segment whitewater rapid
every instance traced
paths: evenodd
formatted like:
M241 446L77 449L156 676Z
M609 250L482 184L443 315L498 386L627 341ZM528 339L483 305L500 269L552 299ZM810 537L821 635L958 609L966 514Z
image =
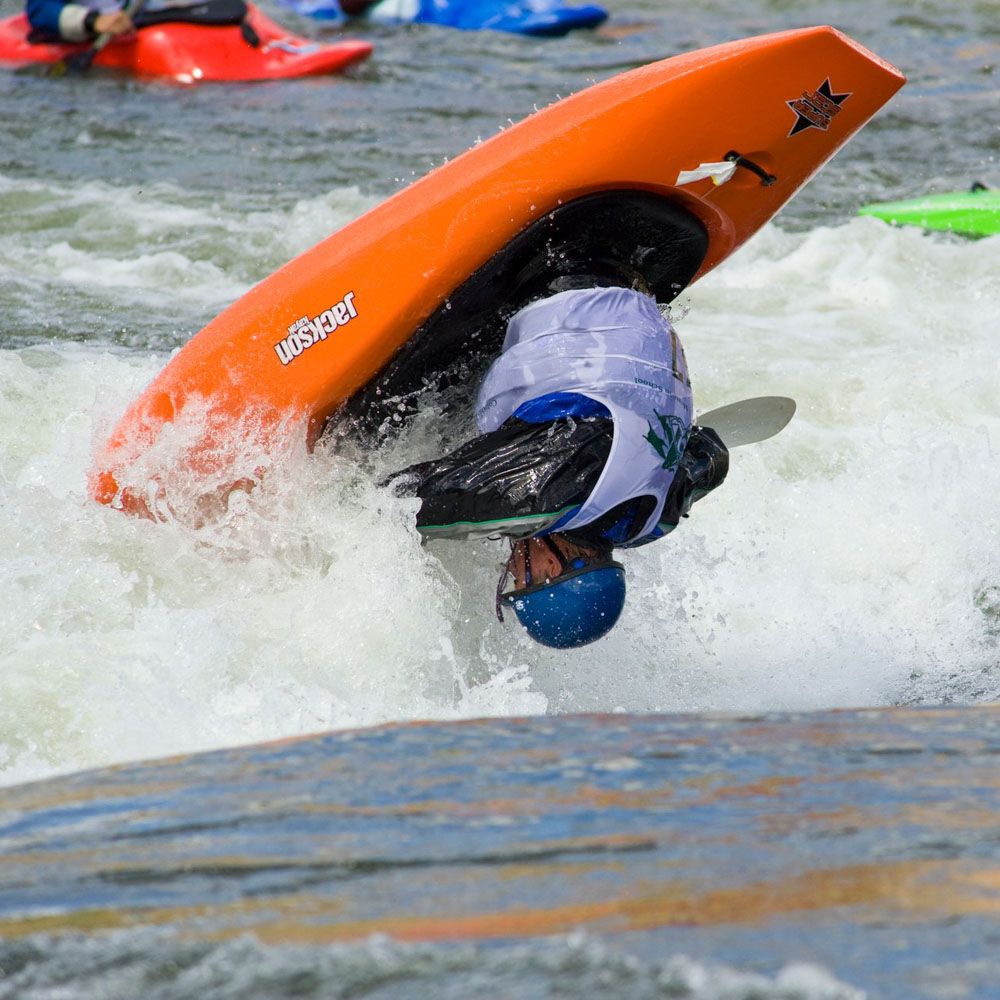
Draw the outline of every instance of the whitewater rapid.
M279 208L245 211L234 197L196 195L161 184L154 193L97 181L67 189L2 178L0 203L16 223L0 243L7 309L0 359L0 782L10 783L116 762L389 721L576 712L736 711L983 701L1000 698L1000 556L996 497L1000 494L1000 361L995 348L1000 301L1000 237L973 242L860 219L795 233L773 224L671 306L689 361L699 412L750 395L795 396L799 413L779 438L733 452L729 479L665 542L626 554L630 599L621 624L605 642L570 654L544 650L492 616L493 593L504 550L498 542L421 544L412 524L415 505L373 485L382 475L461 439L463 426L444 425L433 404L398 438L372 454L350 444L282 455L261 491L234 504L222 522L201 528L134 520L89 501L85 487L91 455L126 407L189 335L265 273L370 207L376 200L349 187ZM65 238L53 240L44 218L58 201Z

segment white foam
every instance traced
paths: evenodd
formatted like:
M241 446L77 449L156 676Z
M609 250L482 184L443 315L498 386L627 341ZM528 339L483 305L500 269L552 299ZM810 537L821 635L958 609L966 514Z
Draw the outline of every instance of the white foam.
M415 501L397 499L372 484L379 474L438 452L442 428L431 411L377 456L290 447L261 491L234 503L221 523L201 529L133 520L88 501L84 482L92 449L167 356L69 344L0 351L0 768L6 783L106 763L391 720L594 710L666 711L808 708L998 697L995 601L989 596L1000 581L997 498L1000 493L1000 362L995 351L1000 239L967 242L862 221L794 236L771 227L675 305L701 411L746 396L780 392L800 401L796 419L777 439L734 452L729 481L666 541L626 554L631 598L621 625L606 641L571 654L544 650L492 617L493 592L503 551L497 543L421 545L412 525ZM146 290L153 278L134 262L133 281ZM216 264L235 287L237 266Z
M632 941L608 940L581 932L523 942L455 943L405 943L377 933L361 941L318 946L264 945L249 934L227 940L178 943L169 932L143 927L98 934L33 935L22 940L5 981L11 996L38 998L68 995L60 992L70 977L76 995L171 997L212 995L222 1000L261 995L285 995L300 989L304 974L325 997L342 998L381 992L386 983L394 984L394 996L459 995L587 996L610 995L629 1000L661 995L703 1000L865 1000L867 994L815 964L788 963L772 976L676 954L651 960L632 953Z
M286 207L251 208L244 204L244 192L233 192L212 200L200 192L191 193L167 184L121 187L94 181L72 186L9 178L0 173L0 203L8 223L0 239L0 277L20 289L20 309L45 323L51 310L39 307L39 303L74 296L106 296L116 305L174 317L196 328L280 265L344 225L373 203L353 188L337 189L322 197L299 200Z

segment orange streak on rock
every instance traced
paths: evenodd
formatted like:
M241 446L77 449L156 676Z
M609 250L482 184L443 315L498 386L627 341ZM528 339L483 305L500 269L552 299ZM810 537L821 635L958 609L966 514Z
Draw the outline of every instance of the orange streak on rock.
M349 901L302 895L247 899L221 905L134 910L101 909L0 921L0 936L14 937L30 933L84 930L95 932L140 925L173 926L179 934L196 933L199 938L223 939L250 932L266 943L320 943L361 939L378 932L406 941L480 940L529 937L565 933L580 927L606 932L647 931L663 927L762 923L777 919L824 921L851 920L861 922L887 919L909 922L973 915L1000 917L1000 868L971 870L966 863L922 861L816 870L785 879L703 891L680 882L663 883L641 894L547 907L517 908L496 912L391 915L360 920L342 919Z

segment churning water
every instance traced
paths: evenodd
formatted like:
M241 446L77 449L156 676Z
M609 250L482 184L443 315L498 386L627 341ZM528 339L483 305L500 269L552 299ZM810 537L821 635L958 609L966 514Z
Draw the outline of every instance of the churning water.
M555 42L430 29L376 30L374 60L341 79L185 90L101 76L57 84L29 72L0 76L6 138L0 149L0 738L0 780L9 783L119 761L392 720L601 711L746 710L983 701L998 698L1000 427L1000 243L892 228L854 213L865 202L1000 181L996 107L998 30L988 2L810 4L709 2L681 11L621 0L611 23L634 28L617 39L586 34ZM912 81L776 222L672 305L701 411L749 395L788 394L799 400L798 416L779 438L734 452L729 480L667 541L626 556L631 599L621 625L607 641L572 655L543 651L491 616L501 549L497 543L420 545L412 525L414 505L372 485L383 472L432 455L463 429L443 426L433 407L379 453L347 448L286 455L265 489L202 530L132 520L89 502L84 485L93 449L173 350L254 282L430 167L559 96L648 60L743 35L811 23L833 23L901 67ZM281 20L315 36L331 30L281 14Z

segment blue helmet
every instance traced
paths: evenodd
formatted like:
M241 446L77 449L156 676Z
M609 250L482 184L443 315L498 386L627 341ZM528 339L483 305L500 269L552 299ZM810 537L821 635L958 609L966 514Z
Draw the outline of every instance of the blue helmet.
M625 597L625 579L623 566L606 556L592 563L574 558L570 567L556 577L502 595L500 601L513 608L521 624L532 638L546 646L562 649L578 647L599 639L615 625L623 609ZM562 564L562 555L549 543Z

